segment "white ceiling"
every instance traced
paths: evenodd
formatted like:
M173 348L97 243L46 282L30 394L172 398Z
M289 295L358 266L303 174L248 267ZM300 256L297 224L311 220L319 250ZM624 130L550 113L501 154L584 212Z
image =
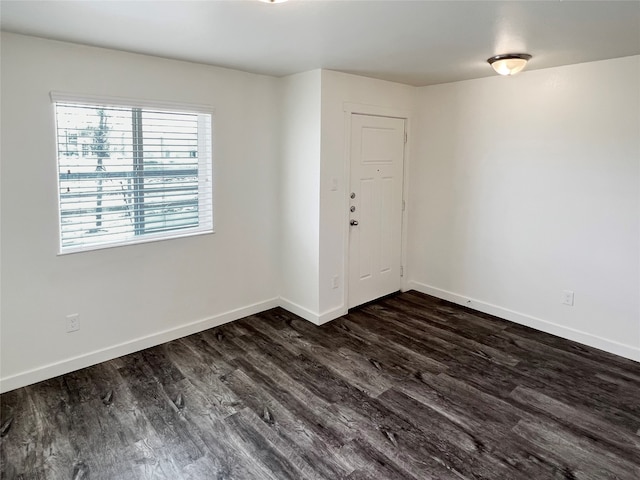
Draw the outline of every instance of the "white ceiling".
M26 1L2 0L0 4L2 30L73 42L227 67L252 72L280 76L318 68L331 69L420 86L493 75L485 59L495 54L510 53L531 53L533 57L528 68L533 69L640 54L640 1L376 1L298 0L272 5L253 0L216 1Z

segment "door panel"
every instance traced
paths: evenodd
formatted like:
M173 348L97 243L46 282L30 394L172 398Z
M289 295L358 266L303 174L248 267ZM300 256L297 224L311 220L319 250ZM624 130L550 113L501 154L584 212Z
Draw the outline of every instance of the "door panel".
M351 118L351 150L350 154L351 192L350 206L356 209L350 213L349 268L349 304L350 308L399 290L400 284L403 170L405 127L403 119L353 114Z
M372 208L374 200L374 190L375 186L373 178L360 179L360 216L362 222L356 232L359 238L367 238L373 234L372 228L374 223L372 220L374 212ZM372 277L373 271L373 253L371 244L365 242L360 244L360 247L357 252L358 264L358 277L361 281Z
M391 271L395 260L394 255L395 250L394 245L394 237L392 229L383 227L386 225L393 225L394 221L394 214L397 213L393 207L393 197L394 179L390 177L381 178L380 187L381 185L380 206L380 222L381 226L380 235L380 272L384 274Z

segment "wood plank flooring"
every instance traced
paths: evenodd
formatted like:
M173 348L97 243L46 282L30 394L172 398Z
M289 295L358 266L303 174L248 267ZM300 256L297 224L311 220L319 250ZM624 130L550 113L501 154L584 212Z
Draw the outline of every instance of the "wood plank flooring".
M191 336L20 389L0 395L0 477L4 479L212 479L221 480L346 479L350 480L459 479L640 479L640 364L414 292L408 292L377 301L319 328L279 308Z

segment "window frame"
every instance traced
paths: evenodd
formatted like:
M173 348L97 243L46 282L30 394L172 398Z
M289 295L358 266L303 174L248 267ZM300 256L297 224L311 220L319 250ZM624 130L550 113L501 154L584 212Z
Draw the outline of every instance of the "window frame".
M50 91L50 96L54 121L56 180L58 229L58 247L57 255L64 255L167 240L194 236L215 234L214 171L214 133L215 109L208 105L106 96L77 94L55 91ZM198 118L198 152L204 151L204 159L199 152L198 172L198 183L199 187L203 186L203 179L209 182L209 195L198 195L198 201L206 201L209 205L208 211L203 214L208 216L205 225L162 232L151 233L120 240L109 240L105 242L67 246L63 246L62 231L62 221L60 167L60 156L58 136L58 121L56 111L56 103L70 103L97 107L101 106L131 109L156 110L166 112L185 113L210 116L208 131L204 133L211 139L207 145L206 138L201 138L200 131L207 128L200 125L202 119ZM204 167L205 173L199 172Z

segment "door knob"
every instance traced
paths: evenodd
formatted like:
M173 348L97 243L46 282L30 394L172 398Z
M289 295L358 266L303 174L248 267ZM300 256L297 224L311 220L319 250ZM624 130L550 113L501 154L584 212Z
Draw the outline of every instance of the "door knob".
M358 225L358 221L356 220L351 220L350 223L351 226L356 226Z

